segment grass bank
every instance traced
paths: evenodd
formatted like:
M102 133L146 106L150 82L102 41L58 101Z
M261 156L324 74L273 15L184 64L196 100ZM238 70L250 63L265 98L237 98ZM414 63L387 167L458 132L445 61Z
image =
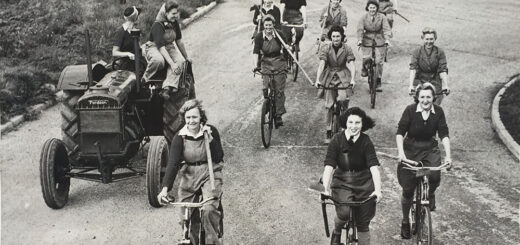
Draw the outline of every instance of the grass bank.
M28 106L47 100L53 99L54 89L62 69L67 65L80 64L86 64L85 47L85 29L90 31L93 61L101 60L110 61L113 37L118 26L123 23L122 13L126 7L134 5L143 9L139 20L138 27L143 33L142 40L146 41L151 26L160 7L165 2L161 0L126 0L124 5L120 1L76 0L63 1L57 0L4 0L0 12L0 66L0 91L1 123L5 122L11 116L25 112ZM215 0L177 0L180 5L181 18L186 18L195 12L197 7L206 5Z

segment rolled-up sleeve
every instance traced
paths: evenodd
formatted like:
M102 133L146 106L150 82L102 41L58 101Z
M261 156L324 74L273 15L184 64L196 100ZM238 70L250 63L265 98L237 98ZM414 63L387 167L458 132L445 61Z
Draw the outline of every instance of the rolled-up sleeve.
M338 167L337 166L337 156L340 151L340 144L338 134L336 135L335 135L329 144L327 150L326 159L325 157L324 164L326 166L331 166L334 168Z
M420 48L417 49L412 52L412 54L410 64L410 70L418 70L419 65L418 62L419 62Z
M346 45L345 45L347 57L347 64L352 61L355 61L355 56L353 51L351 47Z
M440 139L442 139L446 137L449 137L449 129L446 121L445 114L441 107L434 108L438 111L439 115L439 116L438 135Z
M399 122L398 124L398 128L396 134L404 136L408 131L410 126L411 120L410 110L408 109L411 107L407 107L403 112Z
M441 73L445 72L448 73L447 60L445 54L445 52L441 49L440 48L438 49L439 55L438 66L437 73Z
M365 160L368 167L369 168L373 166L379 166L380 164L377 157L376 153L375 148L370 138L367 135L367 139L364 147L365 149Z
M329 43L324 44L326 45L321 45L320 47L318 56L319 60L327 61L328 53L329 49L331 48L331 44Z
M358 23L357 30L357 35L358 41L361 41L363 37L364 31L364 24L365 16L367 15L363 15L359 21Z
M340 13L340 26L341 26L346 28L348 24L348 21L347 14L346 10L342 9Z

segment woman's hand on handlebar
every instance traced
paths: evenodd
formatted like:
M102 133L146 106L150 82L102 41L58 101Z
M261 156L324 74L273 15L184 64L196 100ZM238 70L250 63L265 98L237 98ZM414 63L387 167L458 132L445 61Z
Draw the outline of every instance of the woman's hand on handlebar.
M453 166L452 161L453 160L449 157L446 157L444 161L445 163L446 164L447 164L446 170L449 171L451 170Z
M318 81L320 80L317 79L314 85L315 85L316 88L318 88L323 85Z
M369 195L371 196L369 197L375 196L376 198L376 203L379 203L382 198L382 192L380 191L375 191Z
M350 82L350 85L349 85L351 88L353 90L356 84L354 77L353 76Z
M261 67L256 67L252 69L253 74L254 73L259 72L261 71Z
M159 193L157 197L158 201L161 205L165 205L168 204L163 201L163 199L165 199L167 195L167 188L163 188L160 193Z

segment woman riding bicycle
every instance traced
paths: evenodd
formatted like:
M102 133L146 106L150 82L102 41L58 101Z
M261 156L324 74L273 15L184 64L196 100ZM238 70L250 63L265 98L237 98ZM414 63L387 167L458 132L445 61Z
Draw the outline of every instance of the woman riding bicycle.
M278 35L283 39L285 39L283 34L275 30L274 25L275 21L273 16L267 15L263 18L264 30L256 35L254 41L254 51L253 49L255 69L253 70L260 70L265 73L280 73L273 76L272 85L276 97L275 104L276 108L275 123L277 127L283 126L282 115L286 112L285 105L285 90L287 74L287 60L283 52L283 42L287 40L279 40ZM263 94L264 98L268 98L268 90L270 77L267 75L263 75Z
M398 124L398 129L396 134L396 138L399 160L412 160L417 162L421 161L425 167L435 167L441 165L441 155L436 138L436 133L441 140L446 154L445 161L451 167L451 155L449 133L448 127L443 109L439 106L433 103L436 98L435 87L429 83L425 83L417 86L416 91L415 103L406 107ZM413 197L416 186L416 178L413 172L404 169L402 164L397 167L397 173L398 181L402 188L402 194L401 201L403 217L402 221L401 232L402 238L407 239L411 238L409 220L409 211L413 203ZM434 172L429 177L429 186L430 208L432 212L436 209L435 199L435 191L440 184L441 179L440 172Z
M135 53L134 40L131 35L130 32L135 26L141 11L138 7L133 6L125 9L123 14L124 22L116 31L113 45L112 54L113 58L121 58L119 67L124 70L129 70L133 71L135 68Z
M366 9L367 13L360 19L357 29L358 46L362 46L361 48L363 55L362 77L366 77L368 74L366 67L367 60L371 59L372 53L371 47L375 41L376 46L388 45L391 31L388 21L384 14L378 13L379 5L378 0L369 0L366 5ZM383 64L385 51L386 47L379 47L375 49L376 76L377 80L377 91L382 92L381 84L381 80L383 72Z
M162 86L161 96L166 100L179 89L179 80L182 70L182 64L184 60L188 60L188 56L182 40L182 35L178 20L179 16L179 6L177 2L173 0L168 0L161 8L152 26L149 41L145 45L145 53L148 64L143 76L144 81L147 82L159 71L167 67L167 74ZM183 57L179 56L174 44L176 44Z
M325 161L324 162L325 167L322 178L326 195L331 195L333 199L339 202L356 201L363 200L375 195L378 201L382 198L380 173L378 168L379 164L373 144L368 135L361 133L375 126L373 119L366 115L364 111L356 106L348 109L342 116L342 125L346 126L345 130L338 133L333 137L328 147ZM376 207L376 202L369 202L362 206L354 208L356 215L356 221L358 228L358 239L360 245L370 244L370 237L369 226L370 222L375 215ZM342 229L349 219L350 207L341 205L336 205L335 227L332 234L331 240L331 244L338 245L340 244Z
M355 57L351 48L345 43L346 36L342 27L338 26L332 26L327 35L332 42L321 45L319 53L319 66L317 72L317 77L315 85L318 87L323 82L324 87L340 87L344 88L350 85L355 86L355 63L354 65ZM349 101L352 94L352 89L339 90L335 91L326 88L326 103L325 105L327 109L331 108L337 95L337 103L340 107L342 112L348 108ZM326 144L330 139L332 130L329 123L326 133ZM327 123L333 118L330 112L327 115Z
M332 26L341 26L346 34L347 23L348 25L347 13L345 9L340 5L341 0L330 0L329 5L323 9L320 15L320 21L322 29L321 37L321 41L325 41L328 38L330 41L330 37L328 37L328 32Z
M409 91L412 92L414 87L425 82L431 82L439 92L444 90L449 94L448 79L448 70L446 57L444 51L440 48L434 45L437 38L437 32L432 28L427 27L422 30L421 38L424 40L424 45L416 49L412 54L410 65ZM444 95L441 94L437 96L435 104L440 105Z
M200 101L194 99L186 101L179 111L180 116L185 120L185 125L172 140L169 152L168 163L162 183L162 189L157 198L161 202L162 198L167 197L167 192L171 190L175 179L178 173L180 173L180 178L178 193L178 199L182 202L193 202L197 197L197 192L201 189L204 200L212 198L218 198L204 204L201 209L202 213L201 217L204 227L206 244L221 244L218 238L219 225L222 214L218 211L220 198L222 191L222 173L223 151L218 130L214 126L207 124L207 117ZM215 188L213 191L210 185L204 134L206 131L209 135L209 143L213 165Z
M296 25L303 25L303 27L295 28L296 34L296 39L294 43L297 52L299 49L299 43L302 38L304 34L304 29L307 28L307 20L306 7L307 5L306 0L280 0L280 4L282 13L281 23L282 22L282 30L288 38L290 36L292 27L287 27L283 26L283 24Z

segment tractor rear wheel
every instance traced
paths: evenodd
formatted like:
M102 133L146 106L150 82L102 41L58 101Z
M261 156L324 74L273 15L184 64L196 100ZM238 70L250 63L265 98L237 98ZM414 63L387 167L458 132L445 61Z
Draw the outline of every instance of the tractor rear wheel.
M40 158L40 180L43 197L48 207L55 209L60 209L67 203L69 194L70 184L70 177L65 176L70 170L69 161L64 143L58 139L53 138L46 141L43 146Z
M166 140L163 136L152 136L151 139L147 159L147 163L146 178L148 198L150 205L157 208L163 206L158 202L157 196L161 190L161 183L164 176L167 163L168 159L168 144Z
M62 120L61 129L63 142L67 150L68 155L72 162L76 162L79 149L79 114L75 107L78 101L82 94L82 92L76 91L64 91L63 99L60 106L61 112L60 112Z

